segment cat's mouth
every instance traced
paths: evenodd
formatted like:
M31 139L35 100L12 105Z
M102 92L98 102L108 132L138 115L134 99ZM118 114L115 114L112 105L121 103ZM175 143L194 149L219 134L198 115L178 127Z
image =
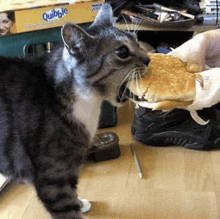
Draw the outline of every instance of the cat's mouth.
M125 82L120 86L117 97L117 102L119 103L123 103L128 100L128 96L127 93L128 95L130 91L128 90L127 85L128 81Z
M126 81L120 88L118 93L117 100L118 103L123 103L129 99L136 101L146 101L146 99L142 98L144 97L140 98L129 90L129 88L125 85L127 85Z
M134 101L143 102L143 101L146 102L147 100L143 97L141 98L136 95L129 90L129 87L128 89L125 85L123 88L121 88L120 92L122 92L121 99L123 100L119 102L125 101L124 102L129 99ZM119 99L120 101L120 96Z
M146 66L143 67L138 67L131 70L131 71L124 80L120 87L118 91L117 100L118 103L122 103L129 99L132 99L138 101L147 101L142 98L140 98L136 95L131 92L128 85L132 82L134 81L138 82L136 84L140 83L137 81L139 80L143 77L141 76L146 73Z

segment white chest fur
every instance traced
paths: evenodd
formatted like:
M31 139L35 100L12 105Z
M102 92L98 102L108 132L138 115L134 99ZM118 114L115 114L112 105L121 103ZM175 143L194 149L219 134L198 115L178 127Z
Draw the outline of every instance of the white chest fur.
M78 96L76 101L74 105L73 113L75 118L84 124L86 128L90 134L90 139L91 141L96 132L98 127L99 117L100 117L101 105L102 101L100 97L96 97L96 96L91 94L90 97L91 98L82 98Z

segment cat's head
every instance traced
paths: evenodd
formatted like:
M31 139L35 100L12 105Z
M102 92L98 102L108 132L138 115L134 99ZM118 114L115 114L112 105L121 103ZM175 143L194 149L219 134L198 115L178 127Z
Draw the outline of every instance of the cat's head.
M104 4L96 17L95 21L85 30L78 26L71 23L65 24L62 29L62 36L65 47L63 54L63 58L66 66L70 72L74 72L74 79L77 86L80 91L85 98L89 98L91 92L95 93L104 99L109 100L112 104L116 105L120 102L120 98L123 93L123 89L128 81L132 77L139 77L141 73L145 70L149 60L146 53L140 48L135 34L120 30L115 27L111 6L108 4Z

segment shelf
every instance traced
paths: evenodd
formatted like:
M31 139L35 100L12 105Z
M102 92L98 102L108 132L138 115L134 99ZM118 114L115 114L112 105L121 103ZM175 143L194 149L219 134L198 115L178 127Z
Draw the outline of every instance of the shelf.
M160 27L162 28L156 27L143 25L139 25L138 27L138 31L184 31L201 32L210 30L215 29L215 26L209 25L195 25L192 27L187 29L185 28L170 28ZM137 29L137 25L135 24L118 24L120 23L116 24L117 28L125 30L135 30Z

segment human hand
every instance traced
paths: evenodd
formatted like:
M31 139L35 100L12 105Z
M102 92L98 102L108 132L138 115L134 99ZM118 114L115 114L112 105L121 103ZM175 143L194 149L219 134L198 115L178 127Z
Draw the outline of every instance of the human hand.
M208 121L204 121L197 115L196 111L204 108L208 108L218 103L220 99L220 38L220 30L212 30L197 35L182 45L168 54L180 58L182 61L187 62L187 70L192 73L199 72L196 77L201 79L196 80L196 96L192 104L188 106L184 107L178 107L184 109L189 110L191 115L195 121L202 125L206 125ZM207 66L212 69L205 71L204 70Z
M187 62L187 70L190 72L199 72L204 70L206 65L212 68L216 67L220 67L220 31L219 29L217 30L213 30L204 32L197 35L195 37L181 45L181 46L169 53L169 55L171 55L180 58L182 61Z

